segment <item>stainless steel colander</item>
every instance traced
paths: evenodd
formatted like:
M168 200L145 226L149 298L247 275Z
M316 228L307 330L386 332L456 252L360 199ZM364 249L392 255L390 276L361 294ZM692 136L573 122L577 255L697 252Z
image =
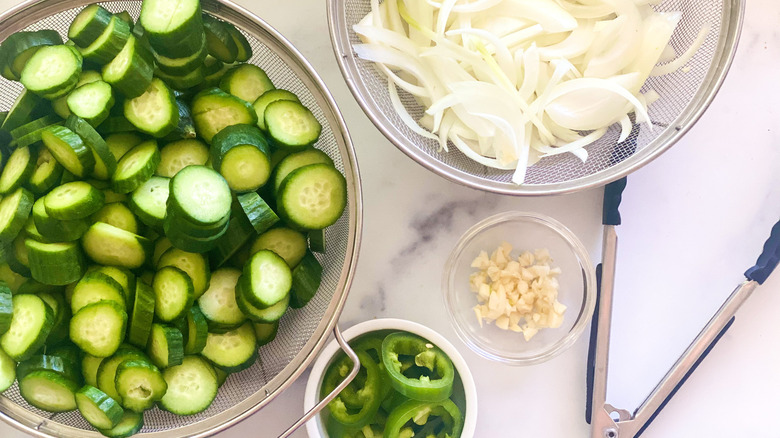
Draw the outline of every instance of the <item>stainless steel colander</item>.
M735 52L744 9L744 0L665 0L655 7L658 11L682 11L683 17L671 40L672 45L679 54L688 48L703 26L710 26L709 36L685 69L668 75L651 78L645 86L658 92L662 98L650 107L649 113L655 127L652 132L642 126L635 142L616 143L621 129L613 126L601 140L588 147L589 157L585 164L569 153L543 159L528 169L525 185L518 186L511 183L512 172L495 170L472 161L452 146L449 152L440 152L438 143L414 133L402 122L393 109L384 76L375 69L371 62L360 59L353 52L352 45L361 42L351 27L371 11L370 0L328 0L329 23L336 57L350 90L370 119L391 142L417 162L450 180L478 189L510 195L544 195L565 193L603 185L619 178L648 163L674 144L698 119L713 99L725 76ZM410 94L400 91L401 99L408 112L417 120L422 116L423 110Z
M230 376L220 390L212 406L201 414L183 417L156 409L145 412L142 435L152 437L188 436L197 437L214 434L245 418L264 406L293 382L316 356L336 324L347 296L356 265L362 222L361 188L354 150L345 124L330 93L311 66L293 46L265 22L230 1L202 0L203 11L232 23L246 35L255 53L249 62L262 66L276 86L293 91L314 114L323 126L322 135L316 146L328 154L346 178L348 190L348 206L342 218L326 232L328 252L319 258L324 268L322 284L316 296L305 308L298 310L291 309L283 318L276 340L260 349L258 361L249 369ZM0 418L34 436L80 437L99 436L77 412L51 414L33 408L22 399L16 385L0 396ZM55 29L65 38L71 22L82 7L93 2L88 0L27 1L0 16L0 41L20 30ZM8 109L22 88L20 84L0 78L0 109ZM113 12L128 11L135 19L139 16L141 1L126 0L102 2L103 6Z

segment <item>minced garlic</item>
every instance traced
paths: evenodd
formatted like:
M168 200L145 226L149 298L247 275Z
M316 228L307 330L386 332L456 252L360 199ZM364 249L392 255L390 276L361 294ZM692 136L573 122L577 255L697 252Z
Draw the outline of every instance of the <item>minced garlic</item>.
M547 249L523 252L515 261L511 257L512 246L504 241L489 257L486 251L481 251L470 267L480 269L469 277L471 290L476 293L479 304L473 307L481 327L484 321L489 323L493 322L500 329L523 333L525 340L529 340L543 328L556 328L561 326L566 306L557 301L559 284L556 277L562 272L559 268L550 268L552 260Z

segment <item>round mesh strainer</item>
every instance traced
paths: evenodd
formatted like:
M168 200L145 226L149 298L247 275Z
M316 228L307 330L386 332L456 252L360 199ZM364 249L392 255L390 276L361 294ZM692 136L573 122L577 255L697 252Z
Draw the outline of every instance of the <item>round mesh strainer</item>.
M370 0L328 0L329 23L336 57L349 87L366 114L391 142L416 161L436 173L456 182L478 189L510 195L543 195L565 193L606 184L625 175L649 162L671 146L696 122L713 98L724 78L733 57L739 35L745 0L665 0L655 7L658 11L681 11L683 17L670 42L678 53L685 52L705 24L711 29L705 42L687 65L691 69L649 79L644 89L651 88L661 95L660 100L650 106L649 113L655 127L651 133L644 125L632 140L617 144L620 128L613 126L601 140L588 147L589 159L584 163L569 153L546 158L528 169L525 185L519 186L511 183L511 171L494 170L470 160L452 145L449 152L440 152L438 143L414 133L402 122L393 109L384 76L376 70L371 62L360 59L353 52L352 45L361 42L351 27L371 11ZM424 111L410 94L399 90L404 107L417 121Z
M210 435L226 428L261 408L293 382L305 369L323 345L334 326L344 304L356 265L362 218L361 192L358 171L352 144L343 120L332 97L313 69L296 49L270 26L247 11L227 1L202 0L203 10L231 23L244 32L253 47L254 55L250 62L260 66L267 72L276 86L290 90L299 96L303 104L310 108L323 127L321 138L316 146L328 154L346 178L348 189L348 205L343 217L326 232L327 253L318 257L324 268L322 285L313 300L302 310L289 310L282 320L276 340L260 349L258 361L250 369L229 376L211 407L203 413L184 417L165 412L156 408L145 413L142 435L157 437L182 436L192 437ZM39 436L76 437L99 436L77 412L54 415L32 408L20 396L15 385L0 397L0 417L27 432ZM55 29L65 38L69 25L81 7L92 2L88 0L29 1L0 16L0 41L19 30ZM20 84L0 79L0 110L8 109L22 88ZM116 1L100 3L112 12L128 11L136 19L140 11L141 1Z

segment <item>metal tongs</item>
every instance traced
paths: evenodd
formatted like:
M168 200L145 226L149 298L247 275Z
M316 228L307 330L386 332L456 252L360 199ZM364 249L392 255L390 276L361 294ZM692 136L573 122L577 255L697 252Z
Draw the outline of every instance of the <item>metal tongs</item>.
M597 266L597 278L599 294L592 322L587 367L587 392L586 420L591 426L591 438L634 438L641 435L733 323L737 311L758 285L762 285L780 261L780 222L775 224L756 264L745 272L746 280L736 288L650 394L634 412L616 408L606 402L610 332L617 245L616 226L622 222L618 209L626 183L625 177L606 186L603 207L603 223L604 227L602 263Z

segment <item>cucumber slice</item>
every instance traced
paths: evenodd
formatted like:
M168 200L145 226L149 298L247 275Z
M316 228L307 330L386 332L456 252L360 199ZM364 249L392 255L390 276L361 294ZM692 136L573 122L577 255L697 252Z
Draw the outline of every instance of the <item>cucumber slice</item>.
M31 145L40 141L43 129L52 125L62 124L60 118L52 114L50 114L43 117L36 119L17 128L11 131L10 134L13 139L16 143L16 147L19 148Z
M227 230L223 236L218 239L214 248L209 255L212 265L218 267L224 264L246 244L256 233L240 206L234 206L229 225Z
M347 199L346 181L342 174L332 166L325 164L312 164L295 170L286 177L280 186L277 198L277 206L279 215L287 222L304 229L323 229L335 223L341 216L346 207Z
M182 76L171 75L159 70L155 71L155 76L161 79L173 89L175 90L184 91L188 90L201 84L204 80L204 75L202 67L199 66Z
M173 92L168 87L160 78L154 78L144 93L135 98L126 100L124 104L124 115L139 131L158 138L164 137L174 130L179 122L180 117Z
M124 267L130 269L137 269L144 265L150 257L153 248L151 241L143 237L104 223L98 222L89 227L82 239L82 245L87 255L94 261L99 264Z
M233 125L223 129L212 138L212 167L223 175L232 190L239 192L248 192L256 190L267 182L271 173L270 158L270 148L263 133L255 125Z
M58 374L50 371L36 371L29 374L19 381L19 394L31 405L42 410L50 412L66 412L76 409L75 393L78 389L78 385L74 382L65 378Z
M10 80L19 80L22 70L34 53L44 46L62 45L62 40L59 34L55 31L47 29L37 31L27 31L17 32L9 36L5 40L0 48L0 59L2 59L3 69L3 76Z
M175 227L172 227L170 222L166 220L164 227L166 234L174 247L188 252L199 253L206 253L210 251L216 246L216 242L223 236L227 229L226 226L217 230L213 236L203 237L193 236L182 231Z
M128 332L128 342L140 348L145 348L148 343L155 311L155 293L151 286L141 281L136 282L136 287L134 303L131 322Z
M121 286L125 301L128 304L132 302L135 290L136 278L129 270L122 268L111 266L103 266L93 265L86 271L91 272L98 272L109 276Z
M108 357L115 353L124 339L127 322L127 314L122 306L113 301L100 301L84 307L74 314L70 323L70 339L86 353L98 357Z
M248 322L240 327L222 334L209 333L206 345L201 353L204 357L220 368L230 373L241 371L250 367L254 364L257 354L256 337L252 323Z
M185 219L197 225L206 226L211 226L220 222L229 215L232 199L230 188L224 178L212 169L204 166L188 166L173 177L170 184L170 194L168 204L169 212L173 209Z
M40 148L38 154L34 169L29 180L28 186L34 194L40 196L45 194L57 185L61 179L64 168L59 164L51 153L47 148Z
M243 269L242 288L244 292L244 298L253 305L260 308L267 308L279 302L289 294L292 282L292 278L290 268L282 258L272 251L262 250L253 254Z
M116 203L105 204L102 208L92 215L91 220L94 222L102 222L138 235L139 228L138 223L135 216L129 208L120 202L114 202Z
M206 319L196 304L189 311L186 317L188 330L187 337L187 341L184 347L185 354L196 354L201 352L205 346L208 333L208 324Z
M84 354L82 358L81 367L83 378L86 384L86 385L97 386L97 375L99 367L105 358L96 357L88 354Z
M154 52L154 56L157 65L162 72L169 75L185 75L191 72L197 67L202 66L205 59L208 53L206 43L206 38L205 33L201 33L201 46L195 53L189 56L177 58L170 58Z
M99 429L99 432L106 437L115 438L126 438L136 434L143 428L143 415L132 411L126 410L117 425L110 429Z
M193 117L188 103L184 100L183 96L178 96L176 99L176 103L179 114L179 122L176 128L162 139L167 142L172 142L184 139L195 139L196 135Z
M0 347L0 394L12 386L16 379L16 361L3 351Z
M280 161L274 170L274 193L277 193L284 179L293 171L302 167L313 164L326 164L333 165L332 159L326 154L320 150L314 148L291 154Z
M217 88L211 88L200 92L193 99L192 109L197 134L210 144L213 137L225 127L238 124L256 125L258 117L252 105Z
M290 306L293 308L302 308L313 298L318 290L322 280L323 267L311 252L307 252L300 264L293 269L292 274L292 284Z
M252 102L258 116L258 122L257 124L259 128L265 131L266 130L265 121L263 116L266 108L270 103L280 100L286 100L300 103L299 98L293 93L287 90L279 89L272 89L265 92Z
M101 301L112 301L118 304L124 309L126 308L126 301L124 293L120 284L112 278L107 275L100 272L89 272L78 282L74 289L71 299L71 310L74 315L85 306Z
M19 381L32 372L45 370L53 372L71 381L78 383L81 379L80 370L77 363L73 362L69 359L54 355L43 355L39 354L33 356L17 365L16 371Z
M30 216L26 222L23 231L24 232L19 234L22 235L23 234L30 238L44 243L50 243L51 241L47 239L38 231L32 216Z
M209 149L202 141L195 139L183 139L168 144L161 149L161 160L156 172L159 176L171 178L184 168L191 165L205 165L209 158Z
M69 334L69 322L72 315L65 300L64 296L59 289L55 291L40 293L38 294L52 309L55 316L52 328L46 341L47 346L57 345L68 338ZM76 350L73 361L74 363L73 369L77 369L78 355ZM80 381L79 375L73 380ZM42 285L49 287L48 285Z
M27 123L47 107L47 101L39 97L33 93L27 90L23 90L17 98L0 126L1 131L9 132Z
M247 293L243 291L244 287L240 279L237 289L236 297L238 306L247 317L253 322L266 323L271 323L279 321L289 308L290 294L285 295L283 299L271 306L266 308L260 308L254 305L247 300Z
M167 266L159 269L154 278L152 285L155 295L155 313L158 319L162 321L169 322L181 317L185 314L192 305L193 301L193 286L192 281L188 274L179 268L172 266Z
M152 262L154 266L159 266L160 259L165 252L172 247L170 240L165 237L160 237L155 243L153 255Z
M111 85L101 80L89 83L81 86L70 92L67 98L67 104L71 114L80 117L95 127L99 125L108 118L109 113L115 102Z
M72 40L78 45L82 47L86 47L97 39L102 34L112 18L112 14L98 4L92 4L81 10L69 27L68 38Z
M26 234L20 233L12 243L12 254L8 257L7 262L13 271L25 277L31 277L31 273L29 267L29 257L26 249L25 242L27 238Z
M109 135L104 139L110 151L117 162L129 151L144 141L142 137L135 133L130 132L118 133Z
M263 233L269 229L279 221L278 216L258 194L253 192L242 194L237 196L238 203L240 207L240 213L243 213L243 216L237 213L236 215L240 217L245 217L249 223L257 233Z
M155 365L162 369L181 364L184 356L184 346L182 333L178 329L154 323L153 324L147 351L151 359Z
M18 188L29 179L33 172L37 161L36 152L28 146L15 149L10 156L0 175L0 194L6 194L12 192Z
M1 335L7 332L11 325L13 312L12 291L6 282L0 279L0 335ZM0 362L2 362L1 357Z
M270 250L282 257L291 269L298 265L305 255L307 248L307 244L305 236L299 232L288 228L281 227L269 230L258 237L252 245L250 252L252 254L262 250Z
M241 270L230 268L223 268L213 272L209 288L198 300L198 305L203 314L210 323L215 323L220 326L233 327L239 327L247 318L241 311L236 303L236 285L241 274Z
M203 29L200 1L196 0L146 0L142 5L139 21L144 30L144 35L148 36L149 41L156 52L168 57L175 58L190 56L200 48Z
M179 415L192 415L204 411L210 406L217 394L218 385L214 368L204 359L198 356L186 356L183 360L181 365L170 367L163 371L163 376L168 385L168 390L162 398L160 404L163 409Z
M166 234L174 233L178 236L191 237L197 239L213 240L224 233L228 226L229 220L229 215L226 215L216 223L208 225L203 225L197 224L186 218L186 216L169 201L169 205L167 209L167 214L163 223L163 229L167 236L170 240L170 236Z
M210 87L217 87L223 76L230 68L232 64L226 64L209 55L208 55L203 63L204 75L204 80L203 85L204 89Z
M257 340L258 347L268 344L274 340L278 332L279 325L279 321L269 323L253 323Z
M0 337L0 346L5 353L18 362L23 361L33 356L43 345L53 325L54 314L52 310L39 296L24 294L13 296L12 301L13 313L9 329Z
M117 368L115 380L116 389L121 398L121 403L124 408L140 413L152 407L156 401L160 400L167 390L167 384L163 378L158 368L152 364L144 360L129 360L121 363Z
M169 191L169 179L167 178L153 176L131 194L129 204L132 209L138 216L144 224L157 229L161 229L166 213L166 207Z
M74 282L81 278L85 270L84 256L78 244L74 242L62 243L46 243L38 242L32 239L26 239L25 244L28 251L30 267L33 278L42 283L50 285L66 285Z
M65 95L52 102L52 108L57 115L66 120L71 114L71 113L67 103L67 99L69 95ZM75 87L75 89L87 84L97 81L102 80L102 77L100 73L92 70L82 70L78 81Z
M71 173L81 179L93 171L95 164L95 160L92 150L83 142L82 138L71 130L63 126L50 126L45 129L41 135L44 144L60 164Z
M120 396L117 392L115 384L116 370L121 363L128 360L147 360L145 354L133 346L126 344L122 344L116 352L111 356L103 359L98 368L96 376L97 383L97 387L115 400L120 400Z
M238 48L236 43L224 22L213 17L205 13L202 17L203 25L206 37L208 53L212 56L221 61L227 63L232 63L236 61L238 54Z
M227 29L236 44L238 51L237 50L236 62L246 62L252 57L253 53L252 48L245 36L234 26L230 23L226 22L222 22Z
M187 273L192 280L193 284L193 298L198 299L205 291L208 288L210 280L210 272L209 265L206 259L202 254L186 252L176 248L170 248L161 256L157 266L158 270L166 266L174 266Z
M105 196L103 192L97 189L88 183L81 181L76 181L61 185L49 192L44 199L44 204L47 214L54 219L63 220L73 220L86 218L98 211L104 204Z
M308 233L309 245L310 249L314 252L321 253L325 254L326 250L326 246L325 229L321 230L313 230Z
M120 193L128 193L135 190L151 178L160 161L160 154L155 140L149 140L138 145L124 155L117 165L117 169L112 178L112 187L115 192Z
M254 102L262 95L268 91L275 89L275 87L263 69L251 64L241 64L230 69L222 78L220 82L220 88L229 93L247 102Z
M117 425L122 418L124 411L118 402L94 386L86 385L79 390L75 395L75 399L78 409L83 417L94 427L100 429L109 429Z
M45 210L45 198L40 198L33 204L32 215L36 228L47 240L54 242L70 242L80 239L89 227L89 222L85 220L62 221L51 218Z
M75 86L78 81L82 66L82 61L69 47L62 45L53 45L40 48L30 57L21 73L20 81L27 89L47 99L53 100L70 92Z
M131 35L128 39L123 48L111 62L105 65L102 71L103 79L121 93L125 98L132 99L142 95L148 88L151 83L155 67L147 62L147 57L143 53L144 49L135 37Z
M102 34L90 44L84 48L80 49L82 56L89 61L102 65L108 63L117 56L123 48L130 36L130 26L120 18L116 16L112 16L109 21Z
M278 100L268 104L263 114L264 122L268 133L271 139L278 147L296 150L300 150L312 145L319 139L322 127L319 122L309 109L297 102L285 100Z
M23 188L17 188L14 192L0 200L0 242L11 242L16 237L23 227L29 216L32 208L33 196L29 191Z

